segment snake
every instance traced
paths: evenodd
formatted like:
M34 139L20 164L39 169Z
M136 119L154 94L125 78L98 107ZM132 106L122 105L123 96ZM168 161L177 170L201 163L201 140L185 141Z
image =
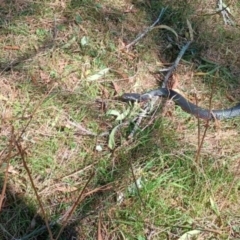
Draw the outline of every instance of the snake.
M165 88L158 88L142 94L136 93L124 93L121 97L123 101L130 101L134 102L135 101L139 102L151 100L154 97L163 97L169 99L171 99L178 105L186 112L193 115L198 118L206 120L221 120L235 117L240 116L240 103L235 106L231 108L219 110L213 110L205 109L201 107L196 105L189 101L183 96L179 93L171 89Z

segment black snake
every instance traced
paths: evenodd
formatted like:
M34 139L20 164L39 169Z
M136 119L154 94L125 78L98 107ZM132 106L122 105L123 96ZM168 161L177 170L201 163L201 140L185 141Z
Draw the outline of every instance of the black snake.
M220 110L208 110L200 107L192 103L185 98L180 94L173 90L165 88L159 88L154 90L147 92L143 94L131 93L126 93L122 95L122 99L125 101L145 101L150 99L154 97L154 96L163 97L174 100L174 102L178 104L183 110L199 118L207 120L212 120L216 119L220 120L240 116L240 103L232 108Z

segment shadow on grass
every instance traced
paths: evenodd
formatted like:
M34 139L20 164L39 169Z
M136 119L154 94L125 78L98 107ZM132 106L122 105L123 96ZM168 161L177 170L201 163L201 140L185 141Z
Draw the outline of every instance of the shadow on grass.
M19 196L19 192L17 192L12 186L8 186L5 193L5 196L0 214L0 240L15 240L19 239L24 240L38 239L44 240L49 239L49 237L45 223L41 216L36 212L38 212L35 206L31 206L31 203L26 203L26 198ZM69 224L64 230L59 239L77 239L78 234L76 232L74 224ZM52 233L58 233L62 225L54 224L49 222L51 229ZM2 177L1 182L4 181Z
M36 205L33 203L33 199L27 200L25 194L12 186L7 186L0 214L0 240L31 240L35 239L42 240L51 239L40 209L36 209ZM111 191L100 192L100 191L94 195L94 193L84 199L79 205L79 206L71 216L58 238L60 240L73 239L89 239L89 237L96 236L97 232L98 224L95 219L98 214L106 208L105 201L113 201L114 196L115 194ZM55 240L62 226L61 221L55 220L56 216L48 216L48 222L53 238ZM71 202L76 201L76 196L74 195ZM1 177L1 182L4 182L4 177ZM66 217L67 212L62 216ZM86 233L85 228L89 228ZM90 228L92 232L88 232ZM59 205L59 210L61 207L59 203ZM91 228L87 225L90 224Z

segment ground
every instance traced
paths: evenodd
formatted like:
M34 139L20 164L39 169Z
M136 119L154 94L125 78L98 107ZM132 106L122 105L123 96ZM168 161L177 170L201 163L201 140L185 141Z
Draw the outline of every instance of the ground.
M0 98L1 116L0 159L1 195L0 202L1 215L0 226L0 239L181 239L240 239L240 197L239 118L221 121L206 122L190 115L170 101L159 100L151 114L144 118L133 137L128 137L133 128L132 120L141 112L142 104L132 105L121 100L120 96L125 92L144 92L160 86L164 76L160 70L169 66L176 58L182 46L193 36L193 41L170 80L170 85L175 87L190 100L205 108L218 109L230 107L240 101L240 49L239 45L240 3L235 0L227 2L235 24L225 26L221 12L216 13L216 1L168 1L164 1L60 0L42 1L26 0L16 1L0 1L0 48ZM130 49L125 48L156 20L163 8L166 10L160 22Z

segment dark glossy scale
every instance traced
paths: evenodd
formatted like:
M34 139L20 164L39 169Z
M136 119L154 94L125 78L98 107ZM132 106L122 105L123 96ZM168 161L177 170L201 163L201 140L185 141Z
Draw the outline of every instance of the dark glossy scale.
M180 94L176 92L173 90L165 88L160 88L143 94L131 93L126 93L122 95L122 99L125 101L145 101L150 99L155 96L162 97L163 97L174 100L174 102L178 104L183 110L199 118L210 120L216 119L220 120L240 116L240 104L228 109L218 110L211 110L211 111L200 107L192 103L185 98Z

